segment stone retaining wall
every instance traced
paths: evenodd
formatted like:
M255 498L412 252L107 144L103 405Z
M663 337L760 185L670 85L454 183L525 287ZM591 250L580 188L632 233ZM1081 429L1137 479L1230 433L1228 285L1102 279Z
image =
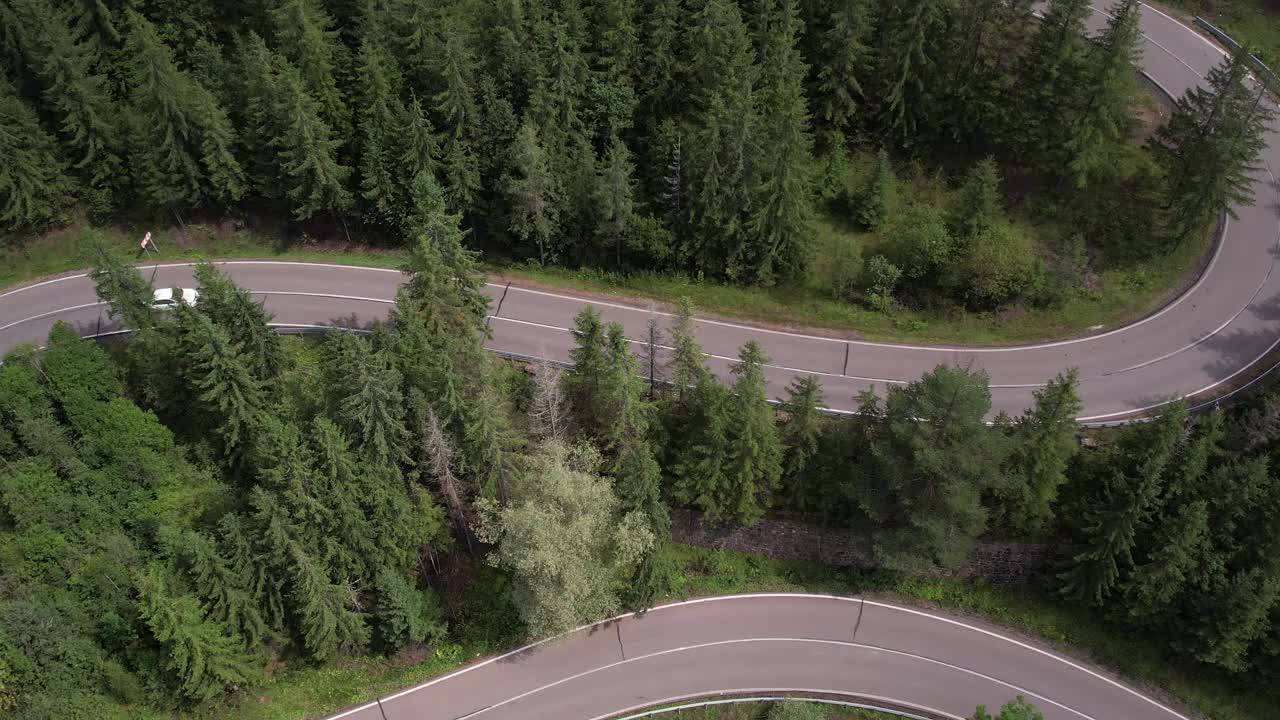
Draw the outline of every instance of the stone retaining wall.
M781 519L764 520L750 528L706 524L697 513L685 510L672 510L672 536L679 543L710 548L722 548L784 560L812 561L834 566L873 568L869 538L850 530L824 528ZM998 584L1025 584L1043 573L1052 557L1053 546L1042 544L997 542L979 542L968 559L953 575L966 579L979 578Z

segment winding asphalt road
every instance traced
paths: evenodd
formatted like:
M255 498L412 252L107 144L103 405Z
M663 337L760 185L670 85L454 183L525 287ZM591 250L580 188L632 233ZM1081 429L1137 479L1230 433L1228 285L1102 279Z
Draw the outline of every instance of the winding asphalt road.
M853 341L817 334L778 332L726 322L700 321L699 335L714 370L726 374L739 347L748 339L759 339L772 359L768 374L771 394L781 397L789 380L802 373L819 375L825 384L827 404L835 410L854 410L853 395L867 387L910 382L942 362L985 369L991 378L994 409L1017 413L1031 404L1033 391L1056 373L1072 366L1079 369L1084 421L1105 421L1129 416L1175 398L1212 392L1236 378L1274 347L1280 334L1280 274L1273 273L1280 234L1280 194L1272 172L1280 161L1280 143L1272 131L1253 206L1239 207L1205 273L1194 287L1158 313L1130 325L1080 339L1029 346L992 348L932 347ZM235 262L224 266L233 279L262 298L281 326L363 325L385 316L401 276L393 271L332 265L271 262ZM487 288L493 300L493 350L567 360L572 319L585 300L569 295L495 284ZM75 276L0 293L0 353L22 342L39 342L55 320L66 320L88 335L114 329L85 277ZM1223 55L1211 42L1149 7L1141 18L1146 40L1141 64L1148 76L1175 97L1197 82ZM606 319L622 322L631 338L641 338L651 311L619 303L595 302ZM190 266L162 264L146 268L157 286L190 285ZM1095 31L1105 25L1106 15L1097 10L1090 21Z
M1039 707L1047 720L1188 720L1186 716L1093 669L988 627L876 601L815 595L770 594L711 598L655 608L641 617L629 616L584 628L563 637L496 657L331 717L337 720L601 720L645 707L714 694L758 694L762 692L805 692L858 700L922 717L955 720L968 717L979 703L997 707L1020 694Z
M716 692L763 690L806 690L871 699L942 717L960 718L980 702L995 705L1020 692L1038 703L1050 719L1168 720L1184 717L1094 671L985 629L879 603L817 597L771 596L705 601L662 608L480 664L341 715L354 720L414 720L470 718L532 720L600 719L624 708ZM739 346L749 338L759 339L773 359L768 378L776 396L797 373L817 374L826 384L828 404L837 409L852 409L852 395L867 386L908 382L940 363L971 364L990 373L995 409L1017 412L1029 405L1034 388L1068 366L1079 368L1085 420L1118 419L1177 397L1206 393L1229 383L1275 347L1280 336L1280 277L1273 273L1280 230L1277 218L1280 196L1273 172L1280 157L1280 143L1273 131L1256 186L1257 204L1239 208L1201 281L1169 306L1140 322L1077 340L1009 348L918 347L765 330L727 322L700 321L699 336L715 370L726 373ZM332 265L273 262L226 262L230 277L261 297L281 327L363 326L385 315L401 277L393 271ZM40 343L55 320L66 320L87 336L117 330L82 274L29 285L0 294L0 354L22 343ZM583 299L513 286L491 285L493 350L565 360L572 339L567 330ZM1145 7L1141 23L1146 39L1142 64L1149 77L1176 97L1200 79L1222 56L1211 43L1159 12ZM651 311L622 304L595 302L606 319L622 322L632 338L640 338ZM156 287L192 284L189 264L146 265ZM1100 10L1091 18L1094 31L1106 22Z

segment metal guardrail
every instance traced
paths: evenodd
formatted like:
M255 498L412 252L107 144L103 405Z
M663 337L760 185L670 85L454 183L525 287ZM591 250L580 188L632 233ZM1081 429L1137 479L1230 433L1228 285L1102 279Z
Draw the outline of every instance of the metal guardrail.
M1255 55L1249 54L1248 58L1257 78L1272 92L1280 95L1280 80L1271 68ZM1234 52L1239 52L1245 48L1224 31L1200 16L1196 16L1194 20L1196 26L1207 32L1219 42Z

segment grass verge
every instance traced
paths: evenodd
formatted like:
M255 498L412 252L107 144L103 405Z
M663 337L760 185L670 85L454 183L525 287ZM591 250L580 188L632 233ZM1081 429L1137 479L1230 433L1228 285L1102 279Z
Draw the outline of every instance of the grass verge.
M781 561L736 552L674 545L667 550L676 570L674 599L733 593L800 591L871 595L902 603L930 607L991 622L1121 673L1133 683L1165 695L1216 720L1273 720L1280 698L1201 667L1187 667L1172 661L1157 638L1142 638L1107 625L1087 611L1066 606L1038 594L952 580L909 578L839 569L808 562ZM497 572L485 567L454 609L456 639L423 658L355 658L327 667L302 667L279 672L269 684L246 693L237 701L195 710L183 716L192 720L239 718L246 720L288 720L320 716L349 705L357 704L518 644L519 623L506 597L505 582Z

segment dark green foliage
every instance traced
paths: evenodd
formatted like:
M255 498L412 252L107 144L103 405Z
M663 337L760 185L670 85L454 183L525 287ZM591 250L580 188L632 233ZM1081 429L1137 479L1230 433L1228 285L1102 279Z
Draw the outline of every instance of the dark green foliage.
M41 229L61 220L70 200L71 186L67 177L65 165L59 157L53 138L40 125L35 111L15 94L12 87L5 80L0 80L0 156L6 157L6 171L0 178L0 226L21 229Z
M815 473L823 435L827 430L829 418L823 413L824 401L821 381L816 376L804 376L794 379L788 388L788 395L781 408L785 419L780 427L784 453L782 468L782 486L785 490L783 502L794 509L811 512L821 508L823 488L819 486Z
M263 410L263 396L261 383L253 374L251 360L241 344L233 342L224 330L212 322L207 316L180 304L176 309L181 351L182 372L193 394L209 417L214 418L224 454L234 464L243 453Z
M422 591L412 586L402 575L385 571L378 579L378 613L379 619L378 632L381 643L388 648L397 648L411 644L437 640L443 635L443 626L440 615L440 610L431 591Z
M1078 373L1074 369L1059 375L1035 393L1035 405L1016 421L1014 427L1015 444L1009 459L1007 474L1008 485L998 491L1001 501L998 507L1004 524L1021 532L1035 532L1043 529L1053 516L1052 507L1059 488L1067 479L1067 469L1076 450L1076 418L1082 407L1077 393Z
M199 287L198 310L225 332L232 343L238 345L246 357L255 376L262 381L274 379L286 368L287 362L279 336L274 334L269 325L272 317L248 292L235 285L212 264L204 263L196 266L195 277Z
M732 419L727 440L726 485L721 492L719 514L732 518L741 525L748 526L758 521L770 503L772 494L777 488L782 473L783 445L766 392L765 367L770 359L755 341L750 341L739 351L738 364L733 368L734 382L727 415Z
M882 527L875 544L877 556L891 567L917 567L932 564L953 568L963 561L977 536L986 528L987 512L981 502L982 495L1001 481L995 472L1008 452L1002 435L983 425L991 404L986 373L941 365L918 381L905 386L890 386L883 408L872 397L863 400L862 414L866 423L866 454L851 472L850 491L864 511Z
M1029 702L1024 697L1020 696L1002 706L997 716L993 716L987 713L985 706L979 706L976 710L972 720L1044 720L1044 716L1037 707Z
M1209 221L1214 214L1230 210L1233 204L1248 204L1253 201L1252 180L1259 154L1265 146L1265 131L1275 114L1265 99L1265 90L1247 79L1249 72L1245 54L1241 52L1223 60L1207 77L1208 87L1196 86L1180 98L1169 123L1161 128L1155 142L1156 156L1168 179L1168 191L1164 205L1171 242L1181 241Z

